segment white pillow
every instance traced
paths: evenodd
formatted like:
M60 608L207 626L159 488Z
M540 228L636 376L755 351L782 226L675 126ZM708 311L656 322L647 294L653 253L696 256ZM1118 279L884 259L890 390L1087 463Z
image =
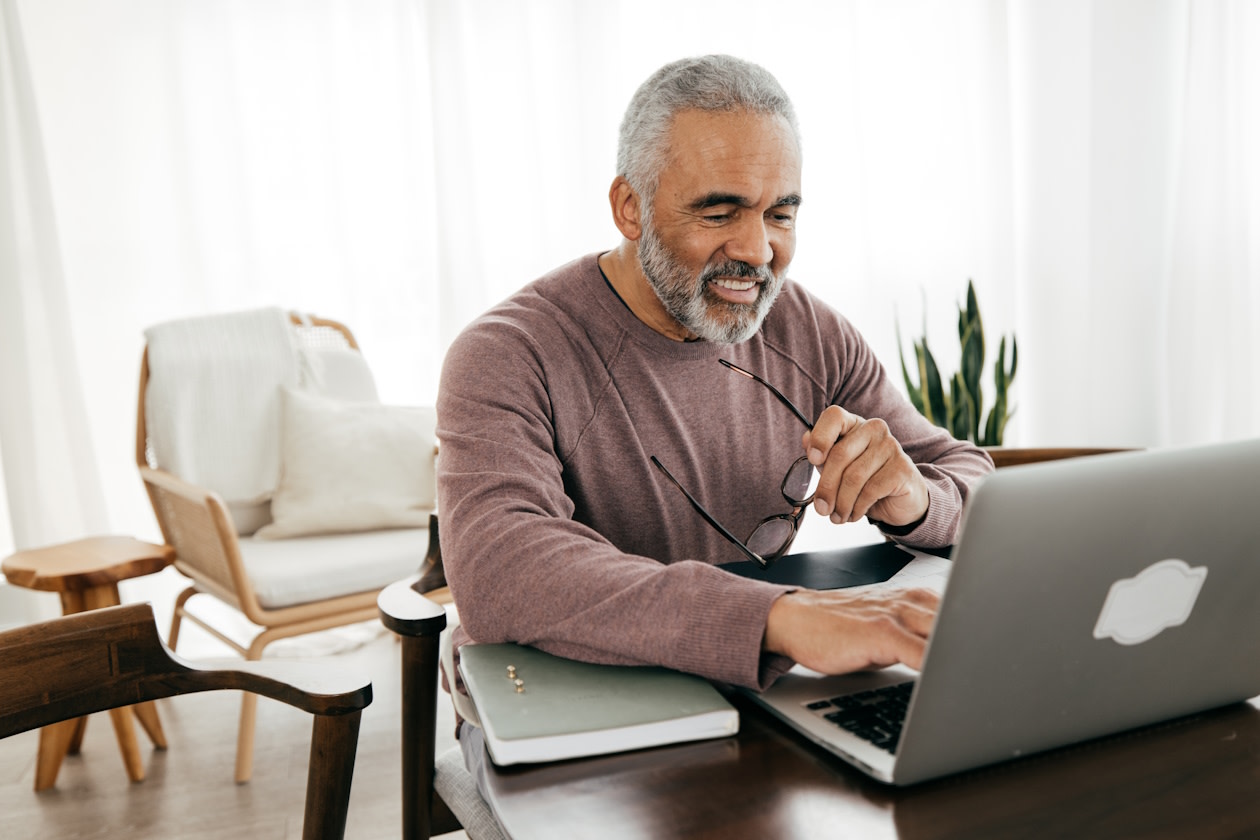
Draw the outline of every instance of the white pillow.
M359 351L346 347L301 347L298 351L304 383L309 392L340 399L379 402L373 375L363 356Z
M338 400L288 388L282 388L281 477L271 503L272 522L255 533L258 538L271 539L317 534L425 526L435 506L435 412L433 408L387 406L377 403Z

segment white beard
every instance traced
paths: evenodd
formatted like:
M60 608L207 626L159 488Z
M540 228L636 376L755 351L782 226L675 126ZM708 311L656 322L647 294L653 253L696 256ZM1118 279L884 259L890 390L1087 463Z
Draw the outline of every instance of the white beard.
M688 270L662 242L650 223L645 223L637 249L637 254L645 276L668 313L690 332L707 341L724 344L740 343L750 338L757 332L782 288L785 275L775 275L768 266L754 267L746 263L727 260L705 266L698 277L692 276ZM708 280L721 276L734 276L761 281L757 300L752 304L738 304L723 300L709 290Z

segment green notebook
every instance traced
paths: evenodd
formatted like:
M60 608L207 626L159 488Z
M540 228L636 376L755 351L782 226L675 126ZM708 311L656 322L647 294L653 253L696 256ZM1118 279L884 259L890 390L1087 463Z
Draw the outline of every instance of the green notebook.
M739 713L710 683L699 677L659 667L630 667L584 663L553 656L534 648L512 644L468 644L461 646L459 670L479 715L491 759L498 765L544 762L624 751L679 742L724 737L738 733Z

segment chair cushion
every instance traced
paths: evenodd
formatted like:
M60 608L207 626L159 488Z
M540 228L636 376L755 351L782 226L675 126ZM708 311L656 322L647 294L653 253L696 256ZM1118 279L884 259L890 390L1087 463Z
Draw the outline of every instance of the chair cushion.
M268 539L426 525L435 505L435 413L432 408L390 406L372 402L340 400L288 388L282 391L281 477L271 501L271 523L257 530L257 538Z
M435 759L434 789L458 819L470 840L506 840L498 821L478 790L476 780L466 768L462 751L459 745L445 751Z
M254 537L240 539L239 544L244 564L262 607L274 609L355 593L376 590L415 572L422 563L428 543L428 528L401 529L278 540L265 540Z

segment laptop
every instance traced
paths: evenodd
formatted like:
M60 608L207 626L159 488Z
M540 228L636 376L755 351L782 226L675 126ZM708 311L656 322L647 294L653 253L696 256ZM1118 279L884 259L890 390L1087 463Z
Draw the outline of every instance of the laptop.
M1252 698L1260 693L1260 541L1255 534L1260 498L1260 439L1207 446L1110 454L1003 469L986 478L970 496L950 562L923 553L888 582L939 587L944 593L921 673L902 667L842 676L824 676L797 666L763 693L745 693L800 733L881 782L906 785L1112 734Z

